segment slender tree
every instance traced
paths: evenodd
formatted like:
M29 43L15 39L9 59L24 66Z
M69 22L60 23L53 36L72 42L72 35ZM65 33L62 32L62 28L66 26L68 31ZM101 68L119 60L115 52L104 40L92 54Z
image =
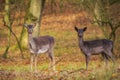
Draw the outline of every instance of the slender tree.
M111 16L114 16L110 14L112 13L113 14L112 12L114 12L114 10L112 11L110 11L110 7L111 9L112 5L117 3L118 2L120 1L116 0L104 0L106 1L102 0L89 0L91 1L87 0L83 0L83 5L86 10L87 8L87 11L91 13L91 14L94 18L94 22L98 24L102 30L104 34L107 39L112 39L114 42L116 38L116 32L115 34L116 31L120 26L119 27L120 23L119 20L113 21L116 19ZM117 22L116 24L114 23Z
M11 28L10 19L10 8L9 3L10 1L9 0L5 0L5 12L4 19L4 23L7 27ZM7 58L7 54L10 47L10 41L11 31L9 29L8 34L8 44L3 55L4 58Z
M10 14L11 14L10 11L11 11L10 8L10 0L5 0L5 12L4 17L3 21L4 19L4 24L8 29L8 44L6 48L4 54L3 52L3 57L6 58L7 58L8 51L10 47L11 39L10 40L11 34L15 37L15 38L17 42L18 46L20 50L21 55L22 59L24 56L23 56L21 47L18 39L16 35L12 30L12 26L14 21L14 16L13 19L11 19Z
M40 24L42 16L42 13L45 2L45 0L29 0L28 5L28 7L26 11L25 22L25 23L29 23L27 24L32 23L36 23L36 27L35 27L33 32L33 36L36 37L39 35L40 31ZM21 34L20 40L22 48L26 48L27 46L27 33L25 28L23 27Z

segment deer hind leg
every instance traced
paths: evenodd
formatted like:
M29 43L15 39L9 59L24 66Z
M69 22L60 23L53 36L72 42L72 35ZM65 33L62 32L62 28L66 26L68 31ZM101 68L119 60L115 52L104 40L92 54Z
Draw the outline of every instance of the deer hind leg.
M106 67L108 64L108 56L103 52L102 51L102 55L105 61Z
M50 69L52 67L55 72L55 64L54 55L52 50L51 49L48 53L48 57L50 58Z
M111 59L114 64L115 62L115 60L111 51L109 51L108 55Z
M114 63L115 63L114 58L112 52L113 51L105 51L107 57L111 59L113 62Z

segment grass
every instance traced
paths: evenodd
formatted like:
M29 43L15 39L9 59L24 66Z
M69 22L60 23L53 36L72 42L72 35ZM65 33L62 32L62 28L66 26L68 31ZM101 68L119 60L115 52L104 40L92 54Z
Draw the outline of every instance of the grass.
M10 78L10 80L12 79L17 80L24 80L28 79L31 80L35 80L33 79L39 80L39 78L47 80L45 79L61 80L59 79L64 80L72 80L70 79L79 80L119 80L120 72L119 64L113 65L113 63L111 62L108 63L110 64L106 67L103 62L104 61L102 61L98 59L97 61L91 60L90 65L89 63L89 68L86 72L85 67L85 61L81 61L81 62L73 60L74 61L66 60L68 58L64 59L57 64L56 65L56 70L59 72L55 73L48 70L49 64L48 66L49 62L47 59L38 63L38 73L31 72L30 70L28 59L24 59L22 63L17 64L17 62L15 61L10 62L10 59L6 60L6 64L3 64L3 61L2 64L0 66L0 74L3 74L1 75L0 75L0 79L5 80L6 80L8 75ZM73 58L72 54L71 57L72 58ZM21 76L25 75L24 76L24 77ZM117 62L119 62L118 60ZM70 56L69 57L70 59Z
M2 41L0 45L1 45L0 48L0 80L43 80L41 79L50 80L119 80L120 78L120 64L119 66L120 60L118 60L117 59L116 64L113 68L111 62L107 68L106 67L103 62L103 61L100 56L96 56L92 57L90 62L88 71L85 70L85 61L84 56L81 52L78 46L78 41L76 32L74 30L74 21L80 17L77 16L81 16L78 12L78 14L58 15L49 15L43 16L43 18L41 26L41 30L40 35L50 35L55 37L56 44L54 52L55 56L56 62L59 62L56 65L56 69L58 72L49 71L48 69L49 65L49 60L47 56L48 55L43 54L39 55L38 60L38 73L31 72L30 69L30 57L29 50L26 50L24 51L25 59L21 59L19 50L15 49L15 51L12 46L12 48L9 52L8 57L8 59L4 59L1 57L6 45L4 45L5 41L6 43L8 42L4 40L8 37L0 38L1 42ZM91 40L100 38L104 38L104 37L99 28L93 27L93 25L87 24L87 26L89 26L87 31L85 32L84 37L85 40ZM14 30L18 36L20 35L21 27L14 27ZM10 45L14 45L15 43L15 41L13 37L11 37L12 44ZM79 23L75 23L78 24L79 28L82 28L83 25L79 25Z

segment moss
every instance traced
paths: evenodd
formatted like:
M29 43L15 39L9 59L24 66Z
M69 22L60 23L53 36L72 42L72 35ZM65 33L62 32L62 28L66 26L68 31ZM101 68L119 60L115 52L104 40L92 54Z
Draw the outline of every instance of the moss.
M28 23L34 22L38 20L37 17L33 16L33 14L29 12L28 12L25 17L25 21Z

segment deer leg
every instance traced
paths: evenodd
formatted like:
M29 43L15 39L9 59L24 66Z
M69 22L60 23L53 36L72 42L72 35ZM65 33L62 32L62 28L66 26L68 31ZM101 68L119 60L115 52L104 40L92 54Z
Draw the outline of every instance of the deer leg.
M85 56L86 58L86 70L88 70L89 58L91 57L87 55Z
M53 53L51 50L48 54L48 55L50 59L50 69L52 67L55 72L55 63Z
M33 68L34 56L35 55L31 54L31 64L30 65L31 70L32 72Z
M115 60L113 56L111 50L110 52L109 50L108 55L111 59L114 64L115 64Z
M108 59L107 55L103 52L102 51L102 55L105 61L106 67L108 64Z
M37 55L34 55L35 62L34 66L35 68L35 72L37 72Z

